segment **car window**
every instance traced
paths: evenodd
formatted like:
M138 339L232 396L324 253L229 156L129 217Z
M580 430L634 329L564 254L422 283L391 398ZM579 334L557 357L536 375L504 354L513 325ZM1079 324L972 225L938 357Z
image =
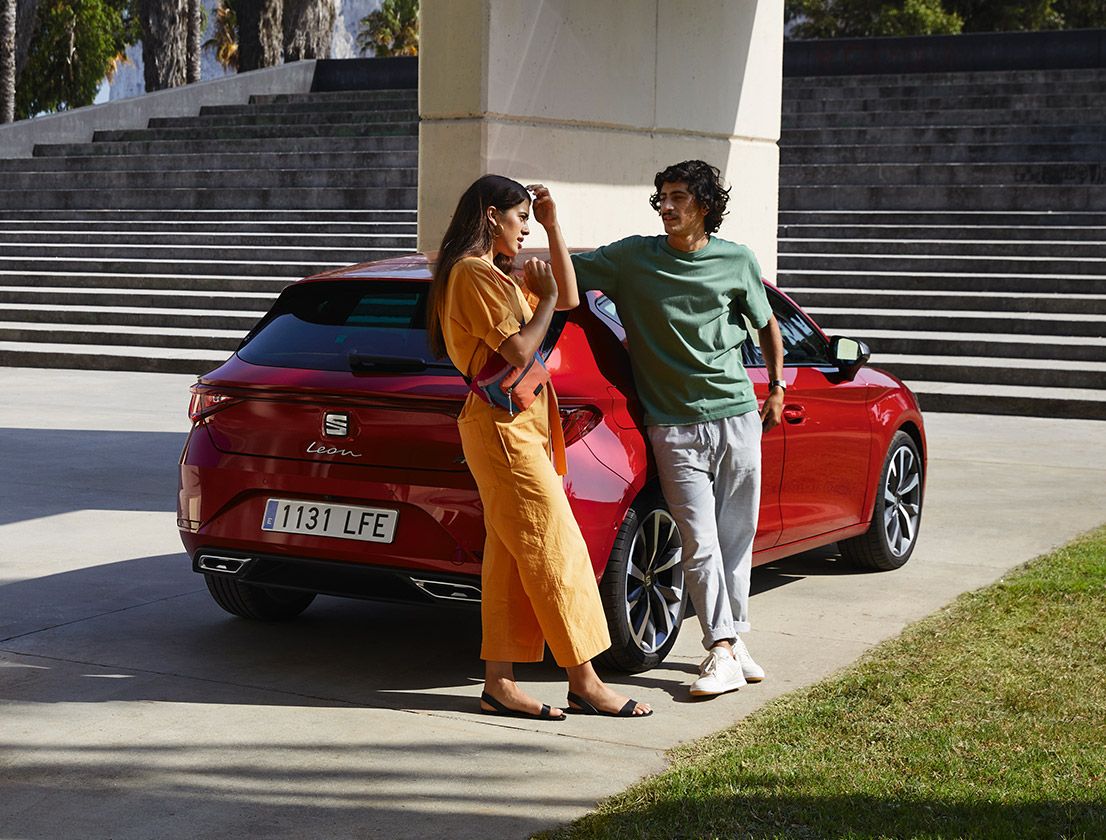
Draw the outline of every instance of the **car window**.
M315 282L287 288L269 312L244 339L237 352L240 358L252 364L267 366L342 371L351 369L351 361L383 357L421 362L427 371L455 370L448 359L436 360L428 347L425 327L428 284L424 282L359 282L344 280L331 282ZM555 345L565 321L564 313L557 313L539 351L547 357Z
M771 307L779 325L783 345L785 365L831 366L828 344L819 332L799 310L771 289L766 289ZM745 327L750 335L743 349L746 364L750 366L764 366L764 361L760 351L758 333L746 319Z

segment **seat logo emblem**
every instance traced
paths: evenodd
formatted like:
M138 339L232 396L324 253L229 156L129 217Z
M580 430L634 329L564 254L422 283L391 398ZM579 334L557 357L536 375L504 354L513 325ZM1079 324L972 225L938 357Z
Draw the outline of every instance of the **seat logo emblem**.
M350 429L350 421L349 414L344 412L327 412L324 417L324 435L328 437L348 437Z

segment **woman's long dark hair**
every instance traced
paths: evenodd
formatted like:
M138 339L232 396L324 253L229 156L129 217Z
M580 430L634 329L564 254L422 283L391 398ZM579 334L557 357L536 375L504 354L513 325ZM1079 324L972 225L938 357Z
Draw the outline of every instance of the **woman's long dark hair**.
M452 268L461 259L468 256L483 256L491 250L494 240L494 231L487 218L487 208L492 207L503 212L531 198L523 185L509 178L488 174L476 180L462 195L442 241L428 295L426 325L429 350L439 359L447 355L441 324L442 309ZM495 255L494 260L496 266L508 274L512 271L512 259L504 255Z

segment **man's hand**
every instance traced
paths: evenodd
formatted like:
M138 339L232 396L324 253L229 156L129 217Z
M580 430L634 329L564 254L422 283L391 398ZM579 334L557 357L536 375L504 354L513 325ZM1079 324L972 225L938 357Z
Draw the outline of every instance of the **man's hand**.
M764 433L779 425L782 419L782 415L784 400L784 392L777 388L771 391L760 409L760 416Z
M556 206L548 188L542 184L533 184L525 186L535 197L531 208L535 220L545 228L549 228L557 224Z
M542 299L550 299L555 303L558 297L558 288L551 268L549 264L537 258L530 258L523 266L525 284L533 294Z

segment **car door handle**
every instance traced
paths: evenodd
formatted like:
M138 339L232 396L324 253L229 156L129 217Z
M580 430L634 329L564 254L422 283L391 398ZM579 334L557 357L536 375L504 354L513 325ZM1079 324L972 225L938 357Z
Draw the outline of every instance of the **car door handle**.
M800 405L791 404L784 406L782 414L785 421L791 424L801 424L805 419L805 409Z

